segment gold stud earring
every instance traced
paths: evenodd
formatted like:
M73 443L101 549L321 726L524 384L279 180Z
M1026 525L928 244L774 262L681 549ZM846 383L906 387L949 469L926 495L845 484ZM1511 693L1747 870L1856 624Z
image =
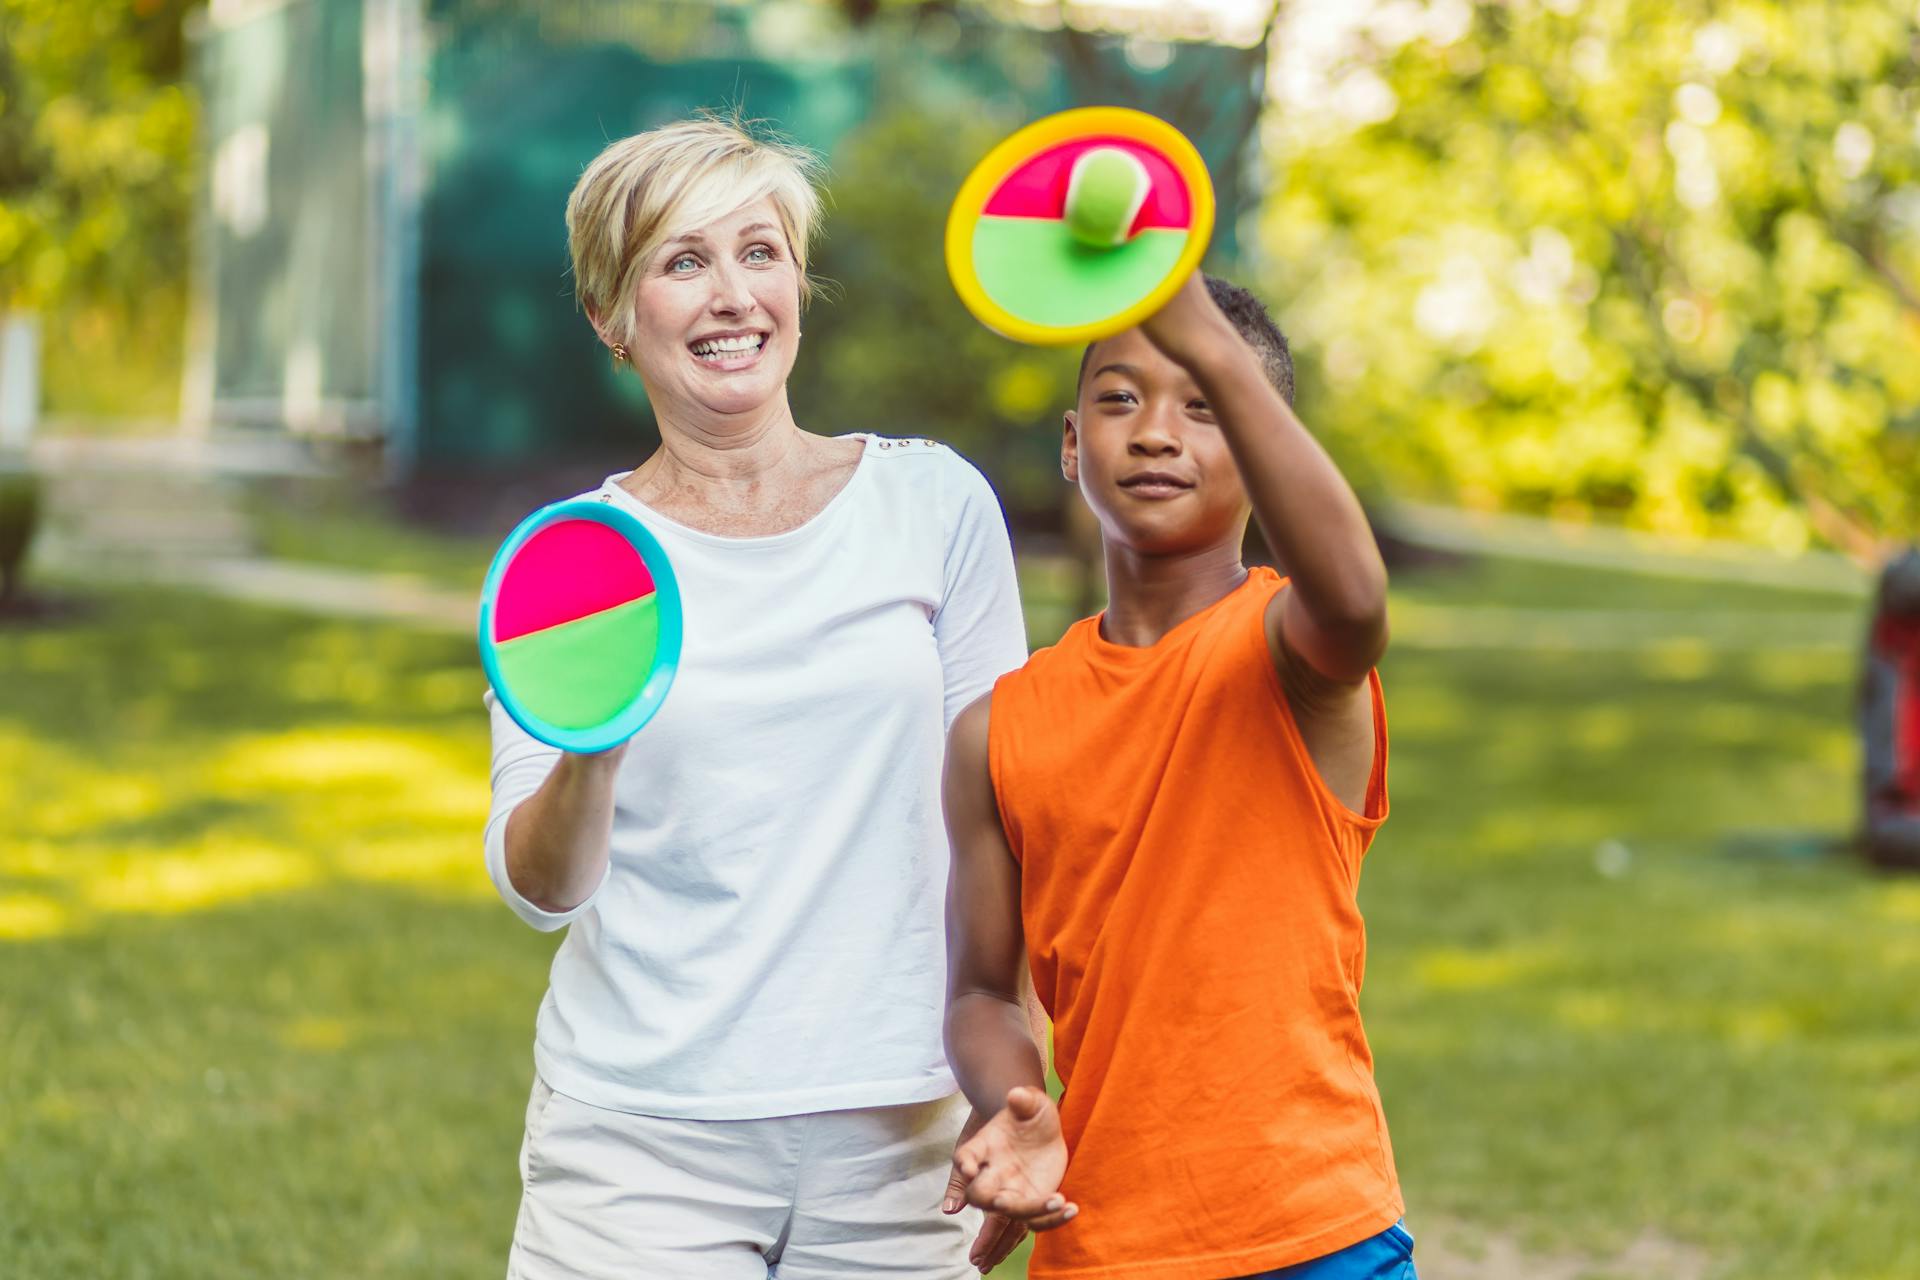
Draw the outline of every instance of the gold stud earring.
M609 345L611 353L617 362L629 362L629 352L623 343L615 342Z

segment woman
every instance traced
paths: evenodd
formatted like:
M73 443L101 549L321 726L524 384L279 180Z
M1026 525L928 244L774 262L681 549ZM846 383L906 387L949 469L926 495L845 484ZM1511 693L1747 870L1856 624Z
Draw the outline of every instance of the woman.
M957 455L926 440L810 434L795 423L786 394L809 290L805 261L819 206L807 153L707 118L616 141L588 167L569 199L567 221L577 293L602 343L642 378L659 426L661 448L590 495L636 514L665 546L684 594L684 653L673 691L654 720L628 745L593 757L559 753L529 738L493 702L493 799L485 839L487 867L503 899L536 929L568 926L536 1024L534 1085L521 1155L523 1195L508 1272L512 1277L840 1278L873 1275L956 1278L1006 1254L1019 1229L989 1219L968 1249L973 1223L942 1211L954 1143L968 1115L942 1054L944 839L938 790L945 725L1026 653L1005 520L985 479Z

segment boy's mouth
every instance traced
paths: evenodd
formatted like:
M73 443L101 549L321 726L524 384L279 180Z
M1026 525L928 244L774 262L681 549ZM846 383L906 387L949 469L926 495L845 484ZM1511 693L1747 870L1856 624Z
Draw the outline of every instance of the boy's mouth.
M1170 472L1149 470L1135 473L1121 479L1118 483L1121 488L1138 497L1152 499L1170 498L1191 490L1194 486L1193 482Z

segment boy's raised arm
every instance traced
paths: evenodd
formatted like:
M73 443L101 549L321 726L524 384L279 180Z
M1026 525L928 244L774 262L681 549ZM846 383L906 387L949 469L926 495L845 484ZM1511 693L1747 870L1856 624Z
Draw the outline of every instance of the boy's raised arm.
M1020 875L1002 827L987 762L991 693L972 704L956 718L949 739L942 796L952 852L947 903L949 973L945 1041L948 1057L960 1086L985 1124L956 1149L957 1182L974 1205L1004 1214L1038 1231L1061 1225L1078 1211L1056 1192L1066 1168L1066 1149L1056 1108L1045 1091L1045 1065L1026 1001L1027 971L1020 908Z
M1327 682L1360 685L1383 653L1387 644L1386 571L1364 513L1342 473L1269 382L1256 357L1212 299L1197 271L1171 302L1141 326L1148 338L1191 373L1220 427L1244 481L1263 535L1291 578L1291 588L1280 595L1270 634Z

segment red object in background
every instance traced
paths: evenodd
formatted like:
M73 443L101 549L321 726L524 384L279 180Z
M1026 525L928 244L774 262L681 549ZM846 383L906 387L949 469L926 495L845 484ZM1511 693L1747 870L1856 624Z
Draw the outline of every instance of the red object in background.
M1905 808L1920 809L1920 617L1882 616L1873 628L1872 645L1876 655L1896 672L1897 684L1894 699L1894 787Z

